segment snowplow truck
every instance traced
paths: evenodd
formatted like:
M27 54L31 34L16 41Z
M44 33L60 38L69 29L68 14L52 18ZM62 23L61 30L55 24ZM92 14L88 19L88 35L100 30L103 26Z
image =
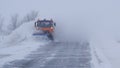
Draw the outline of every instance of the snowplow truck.
M41 31L43 32L34 33L34 35L44 35L48 37L48 39L53 40L54 40L54 38L53 34L55 29L56 23L55 24L51 18L51 20L47 20L46 19L42 20L37 20L35 23L35 27L37 31Z

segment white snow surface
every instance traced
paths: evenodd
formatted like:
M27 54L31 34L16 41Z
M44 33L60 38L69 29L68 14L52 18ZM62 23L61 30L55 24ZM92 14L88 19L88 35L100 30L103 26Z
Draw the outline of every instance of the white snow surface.
M38 48L48 43L45 41L40 40L36 41L34 37L32 35L34 32L34 21L30 22L29 22L22 25L10 34L9 36L3 38L5 39L1 40L0 47L0 68L5 64L15 60L23 59L28 56L31 52L37 50L37 48Z
M52 18L56 20L57 26L57 31L56 29L57 35L61 38L65 39L70 37L71 40L71 37L74 41L77 37L79 41L79 35L81 35L81 31L84 31L85 33L85 34L83 33L86 37L86 33L89 37L89 38L91 46L91 51L93 60L92 61L94 68L120 68L120 54L119 56L120 48L120 43L118 43L115 39L115 38L120 39L120 30L119 32L120 26L120 8L119 10L120 4L120 0L58 0L18 0L1 0L0 3L0 14L2 14L5 18L6 19L8 18L8 20L4 20L8 25L9 17L10 16L16 13L17 13L21 16L23 16L27 13L33 10L39 11L41 19L42 18ZM22 41L20 40L26 40L29 41L28 42L32 40L28 40L31 36L32 31L35 31L30 26L34 26L32 25L28 25L22 24L28 27L25 29L21 27L17 29L23 29L19 31L14 31L10 36L6 37L2 37L4 40L3 39L1 44L0 42L0 48L6 47L8 46L12 47L18 45L19 47L18 43ZM24 30L29 30L29 27L31 28L30 32ZM102 31L105 34L101 34ZM5 53L1 51L0 51L0 53ZM108 35L112 35L110 36L108 38ZM34 40L31 42L35 42ZM36 43L40 43L42 42L38 42ZM5 26L4 30L6 28ZM9 50L6 51L9 52ZM22 42L21 45L22 47Z
M112 40L114 39L104 34L106 36L99 36L98 35L99 39L97 37L91 40L90 45L91 43L91 50L93 61L92 59L93 67L94 68L119 68L120 66L120 56L119 51L120 53L120 43L114 40Z

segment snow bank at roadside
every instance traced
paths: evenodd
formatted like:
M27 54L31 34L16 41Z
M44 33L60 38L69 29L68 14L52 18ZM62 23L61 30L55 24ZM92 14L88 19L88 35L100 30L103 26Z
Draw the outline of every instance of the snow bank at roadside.
M100 45L101 44L95 41L91 41L90 43L91 49L92 59L91 64L92 62L92 67L95 68L111 68L111 65L107 57L105 56L103 51L99 48Z
M91 49L92 47L91 51L92 49L92 59L93 57L92 63L94 64L94 68L120 68L120 53L119 55L120 49L120 43L119 43L109 36L110 37L106 36L102 36L104 37L99 38L101 37L91 40L90 45L91 43Z

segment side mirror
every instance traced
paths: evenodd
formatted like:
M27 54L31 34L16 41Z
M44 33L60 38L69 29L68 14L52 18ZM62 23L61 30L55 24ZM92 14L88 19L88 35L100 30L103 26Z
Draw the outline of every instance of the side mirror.
M54 23L54 26L56 26L56 23Z
M34 26L36 27L37 26L37 22L35 22Z

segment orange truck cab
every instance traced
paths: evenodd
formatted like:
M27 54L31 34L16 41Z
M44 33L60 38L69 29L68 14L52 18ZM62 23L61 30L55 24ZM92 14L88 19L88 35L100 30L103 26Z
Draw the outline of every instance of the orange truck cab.
M53 33L55 28L53 27L57 25L53 22L52 18L51 20L47 20L45 19L43 20L37 20L39 21L35 22L35 26L36 30L40 30L44 32L46 32Z

